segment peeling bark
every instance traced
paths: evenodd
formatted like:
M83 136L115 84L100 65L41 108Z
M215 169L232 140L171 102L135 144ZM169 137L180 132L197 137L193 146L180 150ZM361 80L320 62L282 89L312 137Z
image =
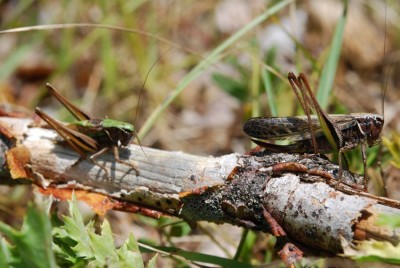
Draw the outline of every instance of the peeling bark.
M399 202L373 196L360 190L360 177L347 172L343 173L344 184L333 179L338 171L338 167L325 159L312 155L285 154L281 153L248 155L233 154L216 157L202 157L179 152L170 152L132 145L120 151L120 159L134 161L141 173L137 176L135 170L115 162L112 153L100 156L98 161L111 171L109 178L102 169L88 161L77 161L80 156L58 141L54 131L38 127L29 127L31 120L0 117L1 152L9 157L7 163L15 179L29 179L42 188L68 188L81 189L105 195L113 199L132 204L143 211L150 209L169 215L182 218L193 224L198 221L208 221L218 223L228 223L255 230L277 234L318 251L325 251L339 253L343 251L341 238L353 244L356 240L373 239L385 240L395 243L399 242L399 230L384 228L376 224L378 213L399 214ZM22 168L26 173L14 172ZM292 247L287 242L283 249ZM274 220L267 219L269 213Z

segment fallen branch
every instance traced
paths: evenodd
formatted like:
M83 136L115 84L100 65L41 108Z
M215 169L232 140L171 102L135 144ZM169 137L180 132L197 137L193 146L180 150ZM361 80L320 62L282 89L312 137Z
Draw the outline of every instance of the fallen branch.
M69 148L55 141L57 136L54 131L38 127L30 127L32 120L3 117L0 121L1 140L3 141L2 154L6 153L8 167L13 179L30 179L44 191L66 189L81 189L87 192L99 193L116 202L110 207L156 216L160 213L182 218L192 224L198 221L208 221L218 223L228 223L280 236L290 240L318 251L343 252L342 242L353 243L371 238L388 241L397 244L399 240L399 230L378 226L377 219L379 214L399 214L400 202L373 196L359 189L359 178L347 172L343 174L345 183L337 184L332 175L339 170L337 166L320 157L291 154L257 154L252 156L236 154L225 155L220 157L202 157L179 152L164 151L132 145L127 149L120 152L121 158L133 160L141 173L137 176L135 170L115 162L112 154L103 155L98 159L110 172L111 177L107 177L103 169L87 161L76 162L79 156ZM292 250L282 246L282 255L284 250Z

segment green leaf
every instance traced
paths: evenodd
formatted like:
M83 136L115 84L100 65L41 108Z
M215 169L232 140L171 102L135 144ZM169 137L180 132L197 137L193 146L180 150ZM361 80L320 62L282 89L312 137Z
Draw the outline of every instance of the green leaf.
M68 237L76 242L76 245L72 249L76 256L89 261L96 266L103 266L109 261L117 262L118 258L115 248L110 226L108 222L105 220L101 226L102 235L98 235L95 233L94 222L92 221L85 226L82 216L78 209L76 200L74 197L70 204L70 211L71 217L64 217L65 224L59 232L60 238L64 237Z
M220 74L214 73L212 76L213 81L217 84L217 86L221 88L226 92L233 96L242 101L246 98L246 85L243 83L227 76Z
M10 245L9 245L4 237L2 237L0 241L0 251L1 249L0 258L0 267L12 267L8 264L10 264L12 260L12 254Z
M94 233L93 221L89 223L86 227L84 223L82 216L79 211L77 207L76 201L74 198L70 203L70 211L71 217L64 217L65 224L63 228L64 228L67 236L73 240L77 242L77 245L73 248L76 253L81 257L88 259L94 258L94 254L93 249L91 246L91 241L89 233Z
M144 267L143 262L143 260L140 253L138 245L132 233L129 237L128 239L117 251L120 262L122 264L127 267L136 267L140 268ZM149 268L150 266L151 260L149 263ZM152 259L155 259L156 255L155 257Z
M114 244L114 240L109 222L105 219L100 227L101 234L96 234L94 226L94 222L92 221L85 225L81 214L77 207L77 202L74 196L70 204L70 216L64 218L65 225L55 228L55 249L60 260L66 262L65 266L70 266L74 263L74 267L84 267L88 266L95 267L132 267L143 268L144 265L138 245L132 233L128 239L121 247L117 249Z
M157 253L149 262L147 267L150 268L154 268L157 266L155 266L158 255Z
M13 267L57 267L52 248L51 225L50 220L47 214L43 209L33 205L29 206L20 231L16 230L9 226L1 222L0 223L0 230L11 242L9 245L3 238L1 241L0 263L2 267L12 266Z
M110 264L118 262L119 260L114 243L114 241L110 225L108 221L104 220L101 226L101 235L96 234L94 231L89 233L91 241L91 247L93 250L95 259L95 263L101 265L106 264ZM91 228L88 229L91 230Z

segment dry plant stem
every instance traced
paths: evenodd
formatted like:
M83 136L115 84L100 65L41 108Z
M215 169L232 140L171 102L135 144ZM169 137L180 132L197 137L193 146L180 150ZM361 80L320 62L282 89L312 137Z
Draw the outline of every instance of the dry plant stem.
M183 219L191 223L202 221L233 224L260 231L269 232L277 226L270 226L265 219L263 209L267 210L285 231L289 239L319 251L342 252L341 238L352 244L357 240L372 238L399 243L399 230L383 228L375 223L379 213L400 214L400 209L386 205L382 200L374 199L343 187L332 187L330 180L319 176L333 170L337 172L338 167L319 157L293 154L275 154L252 156L233 154L216 157L206 157L177 152L162 151L143 147L146 157L139 146L131 145L128 149L119 151L121 159L134 161L140 171L140 175L125 165L116 163L111 153L100 156L97 160L111 170L111 179L107 177L102 169L88 161L82 161L73 166L79 156L67 147L55 142L57 136L54 131L37 127L28 127L32 122L26 119L0 118L1 139L8 141L10 132L16 138L18 147L23 146L30 154L30 170L33 175L30 179L45 187L64 187L84 189L102 194ZM343 180L356 181L349 172L343 172ZM289 165L280 163L295 163Z

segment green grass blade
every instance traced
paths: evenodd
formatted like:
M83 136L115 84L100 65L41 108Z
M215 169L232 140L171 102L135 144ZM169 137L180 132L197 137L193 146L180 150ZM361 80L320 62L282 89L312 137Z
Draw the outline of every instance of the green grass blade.
M101 54L103 70L104 80L104 87L106 95L109 99L115 92L115 86L118 79L118 75L117 72L118 68L112 43L113 41L111 35L103 35L101 38Z
M349 1L345 0L343 14L340 18L337 24L333 38L327 61L322 71L321 77L317 94L317 99L320 105L323 109L327 108L329 96L333 87L333 84L340 55L343 38L344 31L347 15L348 6L348 2Z
M235 260L239 260L242 253L243 249L245 246L245 244L249 231L248 229L243 229L243 231L240 242L239 243L237 250L233 259Z
M260 106L259 95L260 95L259 91L260 83L259 79L260 75L260 66L257 61L257 60L253 54L252 59L252 70L250 84L252 99L252 108L253 106L252 113L252 117L255 117L260 116Z
M180 82L177 86L175 90L167 97L161 105L156 108L143 125L138 135L139 139L142 139L148 132L158 118L162 113L179 94L195 79L201 74L202 74L205 69L209 67L221 58L224 51L232 45L239 39L259 24L285 7L294 0L284 0L286 1L281 1L269 8L262 14L246 25L217 47L204 59L191 70Z
M246 263L251 263L252 254L252 250L256 241L257 235L252 231L244 228L240 243L239 244L235 255L233 259L234 260L239 261L239 260Z
M204 263L217 265L219 267L225 267L248 268L256 267L254 265L248 264L225 258L212 255L194 252L178 249L180 248L148 245L143 244L139 246L142 253L151 252L161 252L165 254L170 254L173 256L179 256L189 261L194 262L200 262Z
M271 74L268 70L262 69L262 77L266 93L271 115L275 117L278 116L275 97L272 87Z

